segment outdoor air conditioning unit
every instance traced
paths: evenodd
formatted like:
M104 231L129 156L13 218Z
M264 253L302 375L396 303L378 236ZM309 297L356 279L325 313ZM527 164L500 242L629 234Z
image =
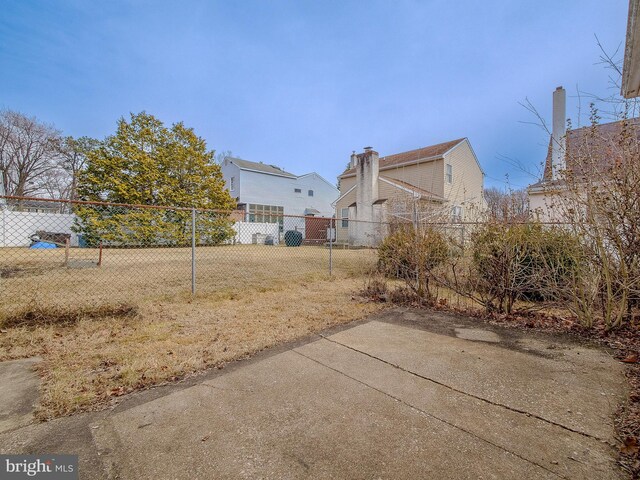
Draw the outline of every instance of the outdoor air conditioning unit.
M267 235L262 233L254 233L252 236L252 244L265 244L265 241L267 237Z

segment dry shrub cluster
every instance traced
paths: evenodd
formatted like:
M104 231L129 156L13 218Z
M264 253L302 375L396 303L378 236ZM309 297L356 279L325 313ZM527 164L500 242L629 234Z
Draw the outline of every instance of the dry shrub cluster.
M419 302L425 301L430 304L435 301L436 295L432 286L435 280L435 270L446 262L451 255L449 243L443 234L434 229L416 229L406 225L398 229L385 239L378 249L380 271L388 276L402 280L406 287Z
M438 294L441 289L451 290L462 296L470 299L485 308L487 312L512 313L517 302L523 304L557 304L570 300L567 292L577 289L582 267L582 254L578 240L571 232L557 228L545 228L539 223L514 223L493 221L476 226L467 237L466 241L460 242L458 235L450 235L441 226L435 225L407 225L388 236L379 249L378 274L402 280L405 286L421 304L434 305L439 302ZM378 279L376 296L390 298L391 293L381 293L383 286Z
M571 296L568 292L573 292L576 288L582 273L581 251L576 237L565 230L557 228L546 228L537 223L508 223L490 222L477 228L471 235L470 243L461 255L440 278L442 283L460 294L472 299L484 307L487 312L512 313L518 301L522 307L531 308L532 304L549 306L569 301Z
M566 165L557 178L546 185L546 212L535 212L527 219L522 217L522 202L501 202L498 209L489 209L487 220L476 225L465 225L464 235L453 234L452 225L446 226L441 222L423 223L406 223L389 235L379 249L379 270L389 277L402 279L421 304L437 304L438 288L445 288L480 305L488 313L512 313L525 310L561 309L589 328L601 323L608 329L634 324L640 315L640 120L625 120L599 126L595 110L592 114L593 125L568 133Z

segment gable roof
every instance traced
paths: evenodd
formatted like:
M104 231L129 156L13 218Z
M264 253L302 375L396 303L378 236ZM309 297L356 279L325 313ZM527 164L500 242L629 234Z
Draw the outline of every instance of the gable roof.
M403 181L397 179L384 176L379 176L379 179L395 187L408 192L416 194L421 197L431 200L438 201L444 201L445 199L439 195L435 194L431 192L413 185L407 182Z
M241 169L245 170L249 170L268 174L281 176L293 178L297 178L297 176L285 171L278 166L265 164L258 162L254 162L246 160L230 157L227 159L232 163L236 165Z
M584 175L590 172L595 173L602 172L614 165L619 149L620 136L626 128L630 128L640 141L640 118L628 119L593 126L589 126L567 131L565 153L566 170L575 175ZM553 179L552 166L552 141L550 137L542 179L530 187L536 187L560 182Z
M416 163L420 161L434 160L440 158L450 150L465 140L465 137L454 140L400 153L386 156L379 159L379 170L383 170L405 165ZM339 176L346 177L355 175L356 171L355 168L349 168Z

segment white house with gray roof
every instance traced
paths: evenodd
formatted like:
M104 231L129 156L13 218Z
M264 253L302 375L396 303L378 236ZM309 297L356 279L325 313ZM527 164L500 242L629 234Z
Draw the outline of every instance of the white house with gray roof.
M304 231L304 219L297 222L288 219L283 223L281 215L311 216L331 218L335 212L332 203L340 196L337 188L318 174L314 172L302 175L296 175L286 171L277 166L230 157L227 157L222 163L221 167L225 184L231 195L238 203L238 207L246 211L246 219L250 222L280 223L282 230L297 228Z

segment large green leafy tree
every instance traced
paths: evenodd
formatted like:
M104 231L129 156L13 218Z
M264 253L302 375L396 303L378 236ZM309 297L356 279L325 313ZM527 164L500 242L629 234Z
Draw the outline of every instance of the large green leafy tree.
M81 200L156 206L182 207L171 209L108 207L83 205L76 207L77 223L76 228L91 246L101 242L113 245L185 245L191 240L191 212L184 209L197 208L197 240L201 243L215 244L225 241L232 233L229 215L209 210L231 211L236 205L225 188L220 167L214 161L214 152L207 150L205 141L182 123L177 123L168 128L152 115L143 112L131 115L129 122L121 117L115 134L108 137L88 153L86 167L78 177L78 196Z

